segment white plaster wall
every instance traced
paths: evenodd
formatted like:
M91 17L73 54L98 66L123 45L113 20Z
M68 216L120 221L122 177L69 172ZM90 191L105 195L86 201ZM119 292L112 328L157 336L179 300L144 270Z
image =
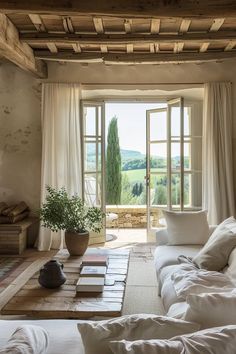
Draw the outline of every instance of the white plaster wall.
M40 83L34 78L11 64L4 63L0 65L0 201L5 201L11 203L23 200L29 205L33 213L39 208L40 194L41 145L40 101L41 95Z
M34 211L39 207L40 193L41 138L40 109L40 83L35 78L12 65L4 63L0 67L0 200L14 201L24 199ZM236 60L229 60L224 62L197 64L159 65L140 65L134 66L94 64L84 65L76 63L61 64L54 62L48 63L49 77L44 81L57 82L74 82L99 84L100 83L125 83L129 84L152 83L186 83L190 87L196 87L198 83L213 81L233 81L233 104L234 124L233 128L234 144L234 166L236 166ZM173 87L162 85L155 88L168 89Z

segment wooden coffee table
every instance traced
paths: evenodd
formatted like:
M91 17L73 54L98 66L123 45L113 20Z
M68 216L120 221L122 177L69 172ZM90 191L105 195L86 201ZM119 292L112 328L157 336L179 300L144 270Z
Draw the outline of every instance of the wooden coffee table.
M89 248L86 254L106 254L109 258L109 264L106 276L106 280L114 280L114 285L105 285L103 293L99 294L86 293L78 295L75 289L79 274L82 257L70 257L66 251L60 252L54 257L64 264L64 269L67 279L66 283L59 288L55 289L46 289L40 286L38 282L39 270L43 264L36 262L35 269L32 268L30 272L26 270L25 281L23 272L20 277L22 286L18 285L19 290L11 295L13 295L1 308L1 315L26 315L31 317L44 318L89 318L97 316L110 317L120 316L122 309L124 298L129 259L129 250L123 250L94 249Z

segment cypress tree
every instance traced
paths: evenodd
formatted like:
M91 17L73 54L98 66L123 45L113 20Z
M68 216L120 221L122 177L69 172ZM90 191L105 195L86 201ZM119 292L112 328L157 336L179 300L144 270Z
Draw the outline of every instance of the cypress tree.
M107 140L106 163L106 203L110 205L116 205L120 204L121 196L121 186L122 182L121 165L121 157L118 133L117 118L116 116L111 119L109 124L108 131Z

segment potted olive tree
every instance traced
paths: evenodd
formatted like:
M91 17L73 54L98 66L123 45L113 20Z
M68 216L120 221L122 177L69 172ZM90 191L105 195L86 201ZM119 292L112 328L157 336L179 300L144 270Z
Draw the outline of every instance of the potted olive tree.
M44 227L48 228L54 232L61 230L65 230L65 242L68 250L71 255L83 255L88 247L89 237L89 231L100 232L103 226L103 220L104 214L99 208L86 206L81 198L77 195L69 196L64 187L58 190L46 185L47 194L46 199L40 210L40 218Z

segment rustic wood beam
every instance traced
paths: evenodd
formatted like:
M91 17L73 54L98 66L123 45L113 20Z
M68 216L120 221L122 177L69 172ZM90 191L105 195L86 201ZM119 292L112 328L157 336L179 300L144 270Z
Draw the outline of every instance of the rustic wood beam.
M58 44L70 43L89 44L132 44L159 43L163 43L188 42L196 42L203 43L211 41L215 43L218 42L236 40L236 31L218 31L220 32L196 33L184 33L180 35L176 34L149 34L145 35L137 34L128 34L124 35L114 34L88 34L84 35L72 34L55 34L39 32L27 33L21 34L21 40L29 44L37 45L41 45L50 42Z
M124 22L125 32L128 34L132 32L132 19L125 19Z
M236 51L232 52L221 52L191 53L187 53L183 52L178 54L166 53L161 53L137 54L133 53L129 54L127 53L123 54L99 53L80 53L64 52L60 52L56 54L49 53L48 51L36 51L35 54L36 57L42 59L56 61L62 61L83 62L87 63L92 62L103 62L113 64L153 64L176 63L200 62L211 61L215 61L228 59L236 57Z
M72 44L72 46L74 50L76 53L80 53L81 52L81 48L79 44L74 44L76 43Z
M3 14L0 14L0 55L6 59L12 62L24 70L28 71L34 74L39 77L44 78L47 76L47 71L46 64L41 61L35 59L33 50L29 46L29 45L20 41L18 31L11 21Z
M29 14L29 17L31 21L34 25L37 30L37 31L42 32L46 32L46 29L44 24L41 18L38 14Z
M58 51L58 50L55 44L53 43L47 43L48 49L49 49L51 53L57 53Z
M179 33L186 33L189 29L191 22L191 20L189 19L183 19L180 25Z
M236 41L230 41L225 48L224 51L230 51L235 47L236 43Z
M161 23L160 19L152 19L151 22L150 32L153 34L158 34L160 30L160 21Z
M174 53L181 53L179 52L183 51L184 45L184 43L175 43L174 46Z
M103 16L146 17L156 18L165 17L182 17L205 18L203 17L226 18L236 16L236 2L231 0L182 0L174 1L152 0L148 1L144 0L98 0L81 1L75 0L49 0L45 1L41 0L4 0L0 2L0 8L2 13L33 13L67 15L88 15Z
M103 22L101 18L93 18L94 26L97 33L100 34L104 33L104 31Z
M66 33L74 33L74 30L71 18L69 17L63 17L62 20L64 29Z
M106 45L102 45L100 46L101 50L102 53L107 53L108 51L108 49Z
M206 43L208 42L204 43L200 46L200 52L206 52L210 44L211 43Z
M128 44L127 47L126 51L127 49L127 53L133 53L133 44Z
M212 24L210 28L210 31L213 32L217 32L223 24L225 20L224 18L220 18L218 19L214 19Z

